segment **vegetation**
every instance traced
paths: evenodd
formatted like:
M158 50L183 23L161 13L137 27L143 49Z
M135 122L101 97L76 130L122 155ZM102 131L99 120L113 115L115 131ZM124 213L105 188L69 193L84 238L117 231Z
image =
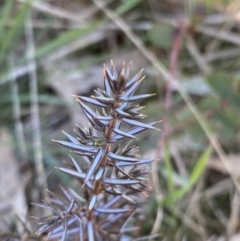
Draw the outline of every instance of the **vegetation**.
M138 221L129 222L127 227L140 226L141 230L131 230L134 238L161 235L155 240L228 240L232 241L239 238L239 151L239 107L240 101L239 54L239 30L237 14L239 10L238 0L226 1L156 1L152 0L110 1L94 0L90 3L84 0L74 1L63 0L59 1L3 0L0 4L0 110L0 149L1 153L0 164L0 240L41 240L46 233L42 228L52 227L52 235L55 228L47 222L40 229L41 236L35 234L39 227L36 220L30 217L51 215L48 211L30 203L40 203L42 199L56 201L56 197L51 196L52 192L75 208L79 205L77 201L80 197L68 200L69 191L72 196L79 194L90 203L89 191L83 192L76 178L65 174L62 170L72 170L79 157L75 152L71 153L72 166L66 159L69 150L51 141L62 139L61 130L72 135L76 122L80 129L88 125L89 119L95 112L91 112L85 103L95 104L98 100L86 98L93 94L93 89L103 89L102 62L109 66L109 60L113 59L117 70L121 68L123 60L127 62L133 61L132 74L143 68L147 78L135 93L139 96L153 92L158 94L148 99L139 100L141 104L148 106L141 111L150 120L163 120L159 126L161 131L142 132L132 141L133 145L139 145L140 155L156 161L145 165L152 170L147 185L153 188L144 190L148 198L139 198L142 214L138 213ZM80 182L85 183L85 190L97 170L87 163L81 161L80 168L88 177L80 178ZM102 141L87 142L87 145L97 145L96 149L102 152ZM83 112L78 111L73 95L80 101ZM61 236L64 232L60 227L62 223L57 221L55 226ZM120 208L126 208L122 202L117 202ZM124 148L122 144L117 151L118 154ZM66 240L70 240L68 236L70 232L66 232ZM126 240L130 240L130 236L122 236ZM112 149L117 144L112 142ZM118 173L122 177L127 174ZM107 105L106 109L113 108ZM127 168L126 173L131 171Z

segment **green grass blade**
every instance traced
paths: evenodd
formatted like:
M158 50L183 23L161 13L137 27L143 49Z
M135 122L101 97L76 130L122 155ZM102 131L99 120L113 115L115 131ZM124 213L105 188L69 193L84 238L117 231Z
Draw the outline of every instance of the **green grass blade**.
M77 39L78 38L82 37L89 33L98 27L102 22L100 21L89 24L85 29L77 29L71 30L63 34L56 39L53 40L46 44L46 43L44 44L36 50L36 58L41 58L43 57L50 52L64 45Z
M52 51L65 45L66 44L71 42L88 34L93 31L107 21L107 18L104 18L104 19L90 23L85 29L76 29L70 30L53 40L43 44L43 45L36 48L35 57L36 58L41 59L43 58ZM128 11L135 7L135 6L141 2L141 0L135 0L131 1L126 1L114 10L119 14L123 14ZM24 21L20 21L22 17L24 11L21 11L21 15L20 12L18 17L17 15L17 21L15 17L15 19L18 24L13 26L15 26L9 34L8 32L8 41L5 41L5 45L7 45L3 48L8 49L9 49L9 45L6 44L8 43L10 38L11 39L15 41L17 41L13 34L17 35L16 30L19 34L21 28L16 28ZM18 61L18 64L25 64L26 58L27 57L24 57ZM3 78L9 73L2 73L1 76ZM4 55L2 54L1 58L4 58ZM29 0L28 2L29 2L33 0ZM25 5L25 10L26 8L26 3ZM4 53L7 51L5 49Z
M6 1L2 9L0 17L0 36L4 36L4 29L6 25L8 19L11 11L12 10L13 0L8 0L10 1Z
M212 148L208 148L201 156L198 160L191 174L188 182L187 185L173 192L168 195L163 199L163 203L168 204L166 205L173 204L180 199L188 192L189 192L192 187L194 186L201 176L205 169L207 163L209 159L211 152Z
M164 145L164 160L167 172L167 182L168 190L169 194L172 194L174 191L173 173L173 170L169 154L168 146Z
M173 172L173 183L178 186L182 187L187 185L188 181L188 178L181 176L177 173L175 172ZM161 173L165 178L167 177L167 173L166 166L160 165L159 170Z
M31 9L30 4L30 2L33 0L28 0L22 7L21 9L16 16L13 21L13 27L10 28L2 39L2 42L0 42L0 49L1 51L0 64L5 58L6 53L10 52L10 50L13 44L17 43L23 28L24 24L25 18L30 10Z
M211 152L211 148L208 148L201 156L198 161L193 170L190 176L190 180L189 185L190 188L197 182L204 171L207 163L209 159Z

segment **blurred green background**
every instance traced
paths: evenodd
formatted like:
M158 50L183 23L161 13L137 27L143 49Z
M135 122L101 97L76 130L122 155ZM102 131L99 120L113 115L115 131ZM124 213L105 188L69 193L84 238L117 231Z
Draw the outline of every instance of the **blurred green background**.
M147 213L147 222L143 222L142 234L161 233L159 240L203 241L240 241L240 106L240 0L104 0L38 0L0 0L0 209L0 238L5 233L19 233L20 236L26 232L24 222L32 234L36 229L36 223L29 218L38 211L31 206L31 202L39 202L46 194L45 189L58 190L58 184L69 185L76 189L77 184L67 176L56 171L55 167L68 160L68 151L50 140L53 139L64 139L61 129L72 134L75 124L86 126L87 122L72 95L89 95L93 93L93 88L103 87L102 63L109 65L111 58L119 70L123 61L127 64L132 61L132 76L143 67L146 79L138 92L157 92L156 96L146 101L144 113L148 115L148 120L162 120L160 133L149 131L139 136L140 153L161 160L153 163L152 177L149 184L152 188L143 210Z

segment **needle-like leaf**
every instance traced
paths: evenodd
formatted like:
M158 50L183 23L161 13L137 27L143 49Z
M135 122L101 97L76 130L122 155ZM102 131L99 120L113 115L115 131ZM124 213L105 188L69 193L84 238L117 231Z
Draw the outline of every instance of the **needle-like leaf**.
M133 128L125 132L126 135L131 134L129 135L134 135L139 133L147 129L148 128L142 127L136 127L134 128ZM124 138L124 136L122 135L115 135L114 134L113 139L118 140L120 140ZM159 122L150 122L152 123L148 123L148 125L153 126L157 124Z
M131 162L138 162L138 159L130 157L120 155L110 152L108 153L108 157L109 157L116 160L120 161Z
M52 140L64 146L68 147L72 149L83 151L91 153L95 153L97 151L96 149L91 147L85 146L78 144L73 143L65 141L62 141Z
M101 160L103 153L104 148L102 147L100 148L99 149L87 173L85 178L84 183L88 182L89 180L92 176L94 172L98 166Z
M100 102L107 104L113 104L116 100L114 98L110 97L97 96L93 96L91 97L99 101Z
M122 213L130 211L128 208L124 209L124 208L115 209L101 208L95 208L94 211L107 214L113 214Z
M134 163L134 165L140 165L150 163L154 160L146 158L142 158L137 161L139 162ZM131 166L133 165L132 163L128 162L120 161L121 162L116 162L116 163L115 165L119 167L127 166Z
M67 190L62 186L60 184L59 186L62 192L69 202L71 202L72 198L73 200L73 195Z
M83 179L85 179L86 175L86 174L78 172L78 171L73 170L65 168L58 168L59 170L70 175Z
M95 239L94 238L94 234L93 223L90 221L88 221L87 226L88 237L88 241L94 241Z
M81 100L83 100L91 104L101 107L106 107L108 106L100 102L93 98L81 96L74 96L77 98Z
M124 98L131 96L133 93L134 95L134 93L142 82L145 77L141 77L143 78L139 79L128 88L127 89L126 91L122 97L126 97Z
M113 131L117 134L121 135L123 137L127 137L135 139L136 137L135 136L128 133L119 129L115 128L113 128Z
M112 92L111 90L111 87L109 83L105 77L104 79L104 87L106 92L110 97Z
M142 74L143 70L143 69L140 71L134 76L130 79L126 85L125 90L130 88L135 82L139 80Z
M79 144L79 141L74 137L67 133L63 131L62 130L63 134L65 134L71 142L75 144Z
M85 132L81 127L76 124L78 131L79 132L75 132L82 138L80 139L85 139L83 140L87 139L87 136Z
M73 164L77 171L81 173L82 171L82 170L74 158L70 155L69 155Z
M119 115L127 117L131 117L131 115L130 114L125 112L120 108L115 108L115 110Z
M62 236L61 241L65 241L65 239L67 232L67 219L63 219L63 232Z
M88 210L92 210L94 207L97 201L97 197L99 196L96 195L92 195L92 196L89 202L88 209Z
M156 128L151 125L144 123L138 121L125 118L122 119L122 120L127 123L133 125L141 127L151 129L153 129L160 130Z
M130 185L139 183L139 181L138 180L134 180L118 179L108 178L104 178L102 179L104 183L108 184L119 185Z
M75 203L75 199L73 198L67 210L66 211L68 214L71 210L72 212L73 207Z
M47 190L48 193L56 199L58 200L63 204L68 205L68 203L63 199L54 193L49 190Z
M141 95L138 95L127 97L122 96L124 97L120 97L120 99L127 102L140 100L151 97L157 94L145 94Z

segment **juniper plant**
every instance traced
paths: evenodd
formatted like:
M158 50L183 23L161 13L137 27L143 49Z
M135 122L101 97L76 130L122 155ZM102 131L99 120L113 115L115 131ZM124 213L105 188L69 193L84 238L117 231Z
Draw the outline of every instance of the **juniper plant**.
M133 77L129 78L131 64L126 68L124 62L118 74L112 62L110 70L104 65L104 90L97 89L92 97L78 96L74 96L81 107L89 122L88 128L84 129L77 126L76 137L75 137L64 132L69 141L55 141L58 143L69 148L78 155L82 156L89 166L86 171L71 155L71 168L60 167L59 170L77 179L82 185L82 192L78 193L69 188L61 188L63 198L49 191L52 198L43 202L43 204L36 204L40 207L49 209L53 212L53 216L42 217L38 234L44 234L51 239L60 239L64 241L66 237L72 235L78 236L78 240L83 241L87 240L91 241L122 240L131 240L131 231L129 219L135 212L139 202L139 194L143 192L147 185L146 180L148 172L144 164L150 163L152 160L148 158L143 158L137 155L138 147L131 144L131 139L135 139L137 134L147 129L157 129L154 127L158 122L143 123L140 120L147 117L139 112L143 107L134 102L153 96L153 94L133 95L143 80L142 74L142 70ZM88 106L89 104L98 108L95 112ZM125 130L128 125L133 127Z

